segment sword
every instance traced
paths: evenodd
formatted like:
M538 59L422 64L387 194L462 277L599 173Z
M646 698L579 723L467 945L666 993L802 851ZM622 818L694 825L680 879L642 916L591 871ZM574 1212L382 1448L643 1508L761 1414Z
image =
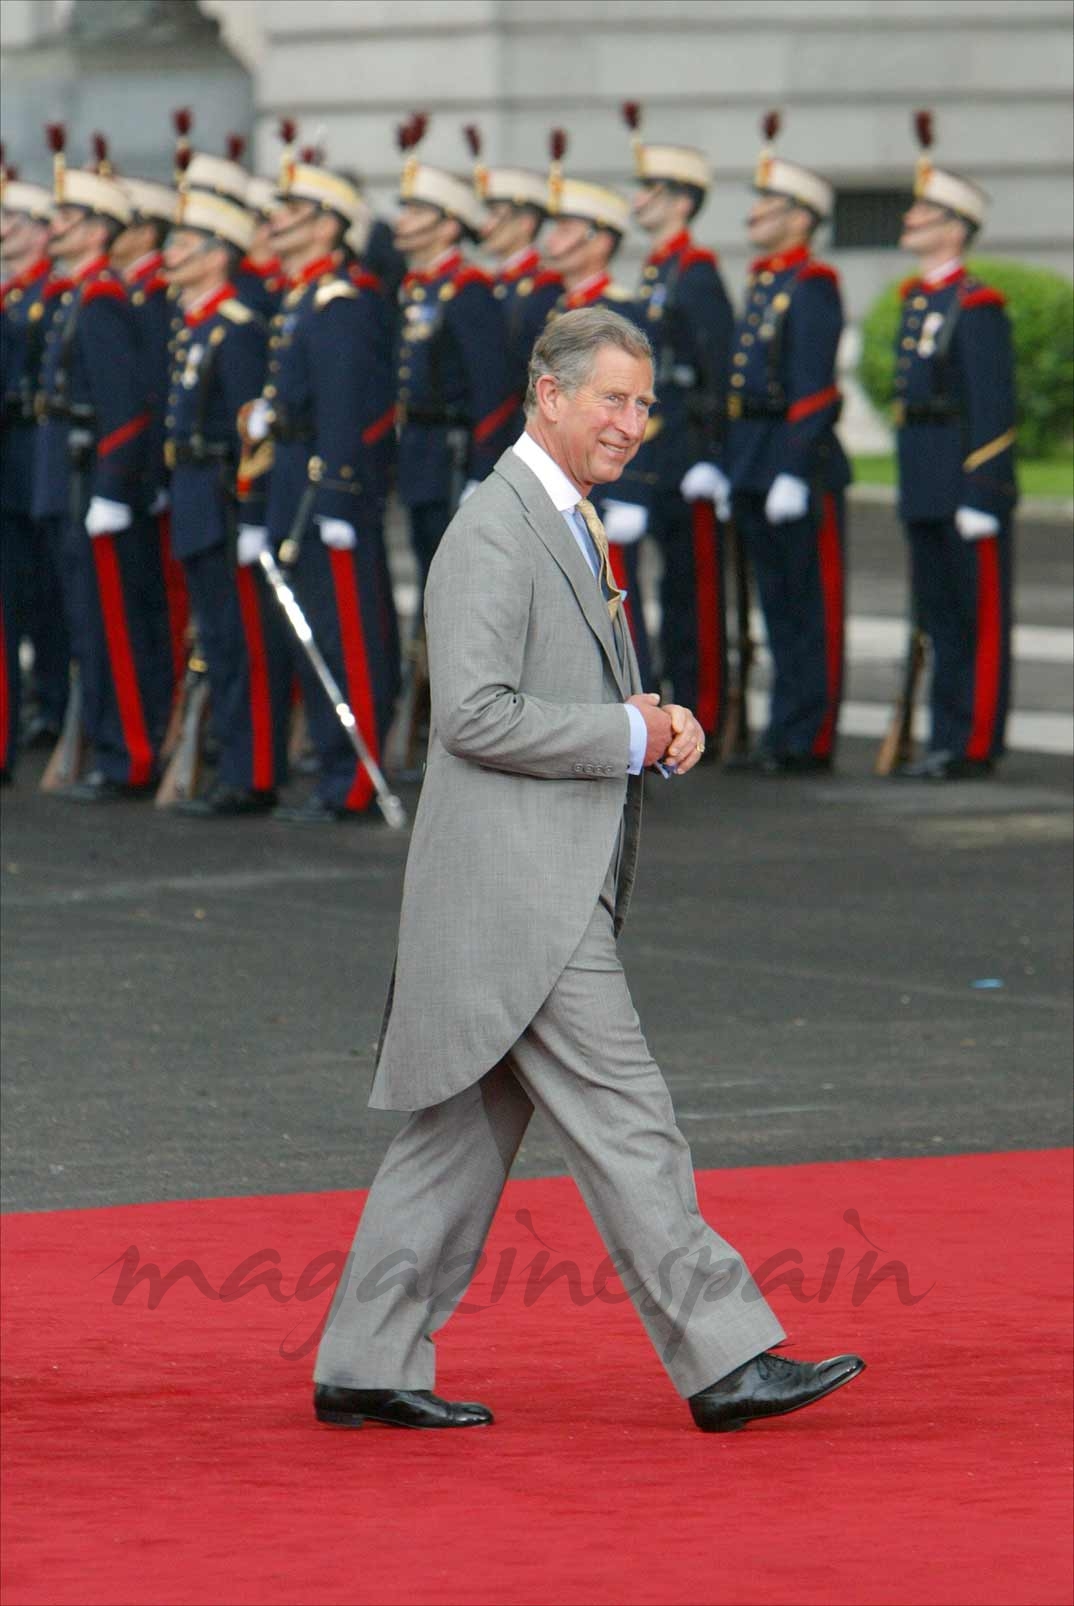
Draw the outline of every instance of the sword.
M403 829L408 822L403 803L391 792L358 727L355 716L316 643L310 626L291 588L280 569L272 552L266 549L259 553L259 563L282 611L335 710L337 716L374 787L378 806L386 823L393 829Z

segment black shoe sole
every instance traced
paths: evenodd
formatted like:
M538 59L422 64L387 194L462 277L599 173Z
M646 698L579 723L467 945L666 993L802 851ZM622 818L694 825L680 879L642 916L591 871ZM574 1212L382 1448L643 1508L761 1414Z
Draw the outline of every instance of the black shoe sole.
M860 1375L866 1368L864 1361L858 1368L835 1381L809 1399L795 1405L788 1406L779 1410L772 1410L731 1419L708 1426L694 1422L701 1432L724 1433L738 1431L753 1423L784 1416L809 1407L831 1394Z
M391 1427L413 1429L424 1431L441 1431L452 1428L488 1427L494 1424L484 1422L441 1424L426 1424L403 1422L389 1418L382 1418L372 1415L361 1415L317 1409L315 1412L316 1420L324 1425L349 1428L360 1428L367 1423L375 1426L380 1425Z

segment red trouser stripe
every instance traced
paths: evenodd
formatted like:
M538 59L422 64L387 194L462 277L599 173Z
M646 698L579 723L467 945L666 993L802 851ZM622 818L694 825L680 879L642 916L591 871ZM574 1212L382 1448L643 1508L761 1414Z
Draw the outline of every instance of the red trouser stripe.
M12 690L9 686L8 673L7 648L2 601L0 601L0 765L6 765L9 755L13 757L12 733L10 729L12 710Z
M249 702L252 748L252 787L256 790L270 790L275 784L273 754L272 719L267 656L264 639L257 584L250 566L240 566L236 572L237 590L249 669Z
M637 633L634 610L634 596L628 585L628 575L622 546L609 543L609 566L616 585L621 591L625 589L629 593L623 605L629 629L636 648Z
M186 630L189 617L189 598L184 571L181 564L173 555L171 539L171 510L165 509L157 518L161 563L165 589L174 682L177 691L184 676L186 654L185 643Z
M148 784L152 777L154 766L154 754L149 740L128 626L121 573L114 535L102 535L91 539L109 663L124 740L130 760L127 783L135 786Z
M696 500L692 506L692 517L697 645L697 705L694 713L706 734L713 734L717 725L721 692L721 665L720 642L722 603L719 566L717 560L717 530L714 506L706 500Z
M992 755L999 698L1002 650L1001 603L998 538L993 536L976 541L977 573L976 643L974 669L973 721L966 753L967 758L984 760Z
M828 757L832 752L842 687L844 648L844 576L835 497L830 493L825 493L822 500L822 514L818 537L818 557L824 621L827 690L827 707L825 716L812 747L813 756Z
M341 638L347 698L358 726L372 757L379 762L374 699L363 630L359 595L353 553L333 548L329 553ZM373 784L364 766L359 760L345 803L347 809L358 811L367 807L373 796Z

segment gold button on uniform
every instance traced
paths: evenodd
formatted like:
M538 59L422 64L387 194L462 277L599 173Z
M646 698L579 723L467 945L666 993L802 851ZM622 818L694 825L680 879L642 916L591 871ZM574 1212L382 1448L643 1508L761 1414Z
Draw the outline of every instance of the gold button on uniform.
M731 384L737 388L745 386L745 379L742 374L736 373L731 376Z

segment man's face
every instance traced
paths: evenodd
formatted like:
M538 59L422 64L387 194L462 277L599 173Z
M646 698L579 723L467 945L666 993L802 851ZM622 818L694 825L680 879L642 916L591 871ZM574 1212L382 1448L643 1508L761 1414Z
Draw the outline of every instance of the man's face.
M957 255L964 244L965 232L963 226L944 209L928 201L915 199L903 217L903 227L899 243L901 248L927 257L944 251L953 256Z
M190 289L198 286L209 272L211 252L208 248L206 236L195 229L174 228L166 239L163 254L165 275L170 283L180 289Z
M314 222L317 215L317 208L312 202L300 199L283 199L269 218L269 237L272 247L285 262L292 256L301 256L312 247L314 236Z
M751 244L760 251L776 252L798 242L808 234L807 214L786 197L761 194L751 207L747 219L747 232Z
M645 183L636 190L632 203L632 213L639 226L647 232L656 232L664 228L670 219L670 197L665 185L661 183Z
M80 208L71 206L59 206L54 212L49 227L48 249L50 256L58 260L76 260L87 253L94 245L90 216Z
M414 252L424 253L445 242L449 243L449 223L438 207L415 201L408 201L401 205L394 227L394 244L402 254L409 255Z
M156 232L152 224L136 221L124 228L117 236L113 243L110 254L112 261L117 267L125 268L154 251L156 247Z
M491 254L500 257L507 257L529 244L536 234L532 213L516 207L506 200L490 203L486 210L486 220L481 231L482 243Z
M564 217L556 220L550 226L544 240L543 253L548 262L557 265L567 264L584 253L594 234L593 226L587 219Z
M24 213L0 209L0 254L5 260L16 261L36 258L43 254L48 234L48 226Z
M548 438L556 445L556 460L576 485L584 487L616 481L640 448L654 401L652 364L611 345L599 347L589 378L574 392L563 391L554 383L541 392L542 414L549 425Z

